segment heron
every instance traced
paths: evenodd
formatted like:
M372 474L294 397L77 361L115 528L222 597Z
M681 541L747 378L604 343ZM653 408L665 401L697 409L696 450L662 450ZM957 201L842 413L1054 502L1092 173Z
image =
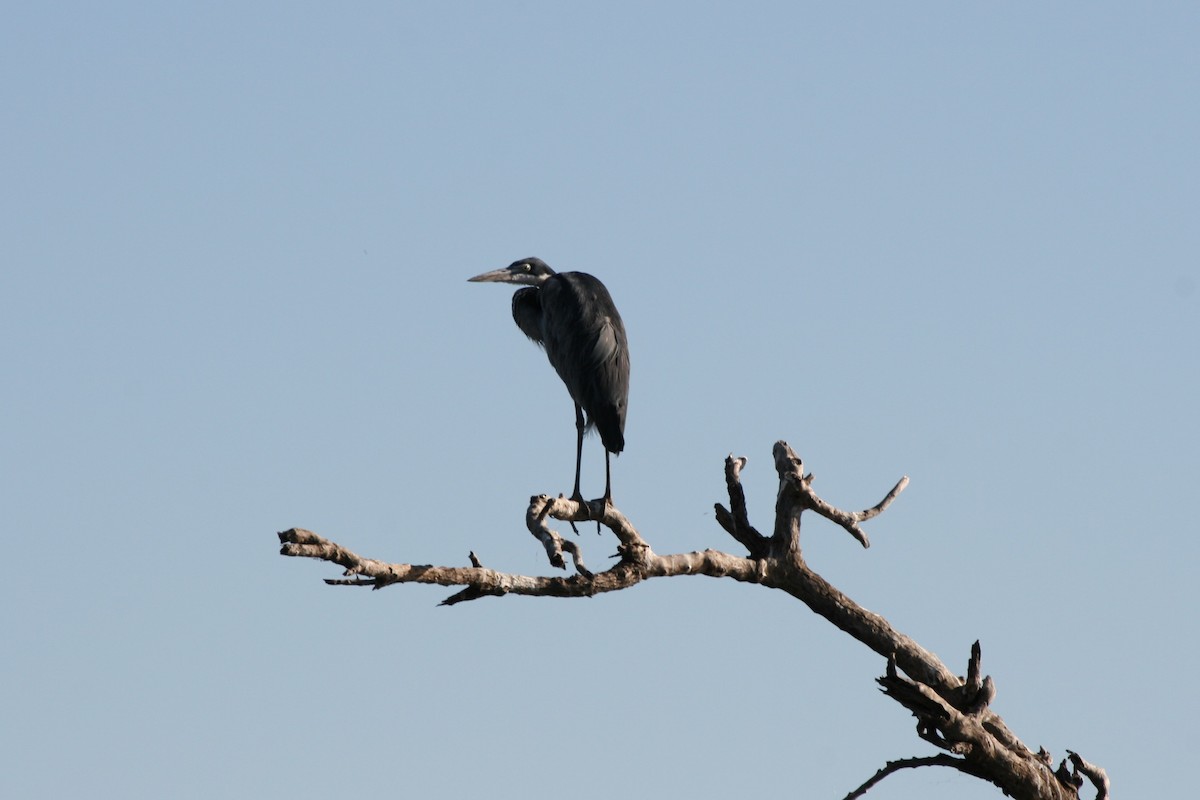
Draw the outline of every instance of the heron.
M516 324L527 337L544 348L549 361L565 384L574 403L577 439L574 487L571 499L581 503L580 474L584 433L593 427L597 430L605 450L605 506L612 500L610 454L622 453L628 397L630 360L627 337L621 317L607 289L601 281L590 274L574 271L557 273L539 258L530 257L516 261L509 266L472 277L470 282L497 282L524 286L513 294L512 311Z

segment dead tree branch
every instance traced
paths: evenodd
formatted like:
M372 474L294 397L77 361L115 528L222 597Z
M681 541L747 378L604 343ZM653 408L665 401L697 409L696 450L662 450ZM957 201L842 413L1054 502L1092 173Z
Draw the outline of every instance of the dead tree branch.
M1068 750L1068 756L1073 766L1075 776L1081 775L1087 777L1097 791L1095 800L1108 800L1110 788L1109 780L1105 770L1086 761L1075 752Z
M748 461L744 458L734 458L732 454L726 457L725 468L726 483L730 501L730 509L726 510L720 503L714 504L717 519L722 528L746 548L751 558L765 558L769 550L769 540L760 533L750 524L745 496L740 483L740 473Z
M869 779L856 789L847 795L845 800L855 800L865 795L867 791L888 776L902 769L929 766L939 766L950 767L967 773L972 774L965 761L945 754L938 754L931 756L906 758L888 762ZM977 774L973 777L982 777Z
M1044 749L1036 753L1024 745L990 706L997 693L993 678L982 674L980 643L973 644L965 679L954 674L933 654L894 628L885 618L860 606L809 568L802 556L800 536L802 512L812 511L845 529L866 548L870 544L861 524L881 514L909 482L904 476L878 504L860 512L844 512L818 496L799 456L782 440L772 450L779 482L772 535L763 535L751 524L740 477L747 460L728 456L725 469L729 508L715 504L717 522L749 554L743 557L713 550L659 556L619 510L601 500L577 502L561 496L535 495L526 510L526 528L542 545L553 568L566 569L564 553L570 555L576 572L568 577L526 576L488 569L472 551L469 566L456 567L391 563L365 558L308 530L295 528L279 533L281 555L319 559L342 566L343 577L325 580L329 585L366 586L376 589L399 583L421 583L462 588L441 602L446 606L490 596L584 597L624 589L650 578L696 575L729 578L785 591L887 660L886 674L878 679L882 691L916 716L918 736L944 752L936 755L890 762L849 796L859 797L889 774L908 767L948 766L992 783L1017 800L1077 800L1085 777L1097 788L1097 800L1109 798L1109 782L1105 771L1068 750L1071 765L1052 769L1050 755ZM597 521L617 537L616 564L596 574L585 567L580 545L552 530L549 520L566 522Z
M762 582L757 563L751 560L711 550L662 556L653 553L644 542L638 547L623 544L619 550L621 558L612 568L597 574L586 572L567 577L527 576L501 572L483 567L472 560L472 566L456 567L389 563L365 558L308 530L293 528L278 534L282 555L313 558L335 563L344 568L343 577L324 580L328 585L369 587L376 590L396 583L420 583L444 586L464 586L463 590L445 599L441 605L450 605L487 596L520 595L558 597L584 597L627 588L647 578L683 575L706 575L756 583ZM552 513L564 512L566 519L576 512L561 505ZM576 549L572 541L562 540L562 547ZM625 532L638 536L627 522ZM550 502L579 505L568 500ZM543 500L535 496L534 502L539 504Z

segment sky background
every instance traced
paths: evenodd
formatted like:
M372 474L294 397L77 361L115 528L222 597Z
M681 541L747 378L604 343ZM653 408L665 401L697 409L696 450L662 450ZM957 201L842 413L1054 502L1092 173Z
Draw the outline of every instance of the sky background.
M769 529L776 487L770 447L784 438L803 456L823 497L849 510L871 506L904 474L913 483L868 529L869 551L832 524L808 518L802 538L810 566L961 672L976 638L999 691L993 707L1029 747L1076 751L1109 770L1117 797L1170 796L1193 759L1200 548L1193 508L1200 482L1200 103L1200 7L1189 3L958 4L607 3L10 3L0 22L0 364L0 502L6 570L0 585L0 795L17 798L320 797L381 791L421 797L842 797L890 759L931 753L905 710L876 691L883 660L784 594L727 580L673 578L586 600L502 598L439 609L450 589L402 585L379 592L324 586L334 566L279 557L275 531L300 525L383 561L464 565L472 549L493 569L552 574L522 518L530 494L570 492L574 441L572 404L550 366L511 322L509 289L465 280L529 255L602 277L622 311L632 348L628 449L614 463L615 502L659 553L739 547L714 522L726 454L743 455L752 522ZM999 798L999 790L946 769L893 775L869 798ZM584 450L584 494L603 492L603 454L594 436ZM604 568L615 543L585 525L579 539L589 566Z

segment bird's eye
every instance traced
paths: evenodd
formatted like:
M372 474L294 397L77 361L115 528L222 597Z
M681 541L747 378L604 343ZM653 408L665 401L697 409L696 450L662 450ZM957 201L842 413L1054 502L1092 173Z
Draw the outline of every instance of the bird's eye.
M522 264L522 269L526 272L531 272L532 270L532 265L527 262Z

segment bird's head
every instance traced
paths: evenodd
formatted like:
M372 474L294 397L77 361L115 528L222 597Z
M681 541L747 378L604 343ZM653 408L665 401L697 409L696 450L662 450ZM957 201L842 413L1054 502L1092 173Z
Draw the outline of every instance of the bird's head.
M538 286L556 273L541 259L534 257L519 260L506 267L481 274L468 279L471 282L498 282L512 284Z

